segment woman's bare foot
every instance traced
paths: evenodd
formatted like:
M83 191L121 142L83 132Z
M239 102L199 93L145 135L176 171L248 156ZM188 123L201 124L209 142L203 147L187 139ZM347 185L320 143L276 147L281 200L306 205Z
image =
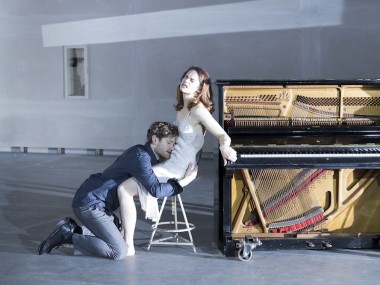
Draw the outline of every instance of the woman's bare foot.
M127 249L127 256L134 256L135 254L135 250L134 246L128 246Z

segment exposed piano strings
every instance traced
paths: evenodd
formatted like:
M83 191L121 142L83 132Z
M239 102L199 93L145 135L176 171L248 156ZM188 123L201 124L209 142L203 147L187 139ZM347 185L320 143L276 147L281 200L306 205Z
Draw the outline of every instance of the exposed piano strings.
M253 232L260 233L284 233L305 231L334 230L336 221L344 213L344 218L348 210L355 205L366 190L375 189L372 185L380 178L380 171L376 169L368 170L343 169L337 170L316 169L294 170L290 169L282 170L269 169L251 170L244 169L240 171L248 173L249 183L245 178L243 191L246 191L240 202L238 210L233 221L233 233ZM256 197L257 203L253 203L252 192ZM349 223L350 219L343 219L342 223ZM247 220L247 212L250 213Z
M302 170L282 171L270 169L265 170L250 170L249 181L245 181L249 188L250 193L254 192L258 199L258 206L255 202L255 209L250 220L244 227L251 227L256 225L260 219L260 223L265 232L283 232L300 230L306 228L311 227L323 220L323 211L314 194L310 189L313 184L327 171L323 170ZM243 212L247 210L248 204L247 199L252 198L245 194L242 201L242 204L236 216L240 218L234 221L233 229L237 229L237 223L242 223ZM262 219L258 213L261 213Z
M318 203L315 197L309 188L324 172L323 170L299 170L301 169L282 171L266 169L268 170L251 170L256 173L256 181L260 184L257 188L259 198L262 202L264 215L267 217L268 227L272 232L276 231L276 222L281 221L283 225L277 231L281 232L288 231L290 227L293 230L305 228L311 224L307 221L313 217L308 217L310 207L319 207ZM270 182L272 191L268 191L266 187L269 180ZM278 189L278 191L273 191L273 189Z
M292 117L304 118L317 117L326 117L330 118L339 117L339 98L312 98L304 96L299 95L294 102L292 112L290 115Z
M232 98L227 96L225 101L227 112L231 114L231 120L227 123L233 126L239 127L288 126L300 126L349 125L378 125L380 122L380 97L365 98L359 97L351 97L340 99L340 94L334 94L329 97L319 97L314 94L312 96L296 95L294 100L287 102L283 101L277 96L273 95L268 97L264 95L252 96L241 96L237 99L232 96ZM284 104L289 105L285 108ZM285 112L280 109L288 110Z

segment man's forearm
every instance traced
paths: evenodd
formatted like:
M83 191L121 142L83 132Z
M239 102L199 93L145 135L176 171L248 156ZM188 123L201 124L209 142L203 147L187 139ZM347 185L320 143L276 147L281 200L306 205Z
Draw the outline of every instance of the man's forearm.
M178 195L179 194L183 192L183 189L181 185L177 179L173 178L167 181L167 183L160 183L159 187L153 187L148 190L148 191L152 196L157 198L161 198Z

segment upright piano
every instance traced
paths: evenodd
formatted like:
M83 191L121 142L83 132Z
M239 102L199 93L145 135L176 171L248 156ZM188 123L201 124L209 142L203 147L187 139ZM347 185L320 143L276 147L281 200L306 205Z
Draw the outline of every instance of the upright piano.
M232 140L232 146L238 153L237 162L224 165L219 157L219 184L216 188L217 224L218 245L225 256L236 256L242 242L253 239L261 240L257 250L273 249L320 248L379 248L380 233L380 79L359 79L355 80L279 80L267 81L235 80L217 80L219 99L219 121Z

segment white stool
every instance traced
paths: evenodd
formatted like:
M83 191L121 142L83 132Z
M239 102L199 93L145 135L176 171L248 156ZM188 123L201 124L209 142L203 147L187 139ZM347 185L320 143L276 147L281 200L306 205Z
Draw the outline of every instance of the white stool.
M168 221L160 222L161 216L165 206L168 197L165 197L160 208L158 220L152 226L153 231L150 240L147 250L149 250L151 245L177 245L192 246L195 254L197 249L195 248L191 232L195 227L194 225L188 222L187 218L180 194L172 197L172 215L174 215L174 221ZM177 212L177 197L184 218L184 222L178 221ZM163 232L170 233L170 237L165 237L158 239L154 239L156 232ZM181 232L188 232L189 240L184 238L178 234ZM170 227L159 227L165 225L174 225ZM179 225L183 225L180 229ZM184 242L179 242L180 239Z

